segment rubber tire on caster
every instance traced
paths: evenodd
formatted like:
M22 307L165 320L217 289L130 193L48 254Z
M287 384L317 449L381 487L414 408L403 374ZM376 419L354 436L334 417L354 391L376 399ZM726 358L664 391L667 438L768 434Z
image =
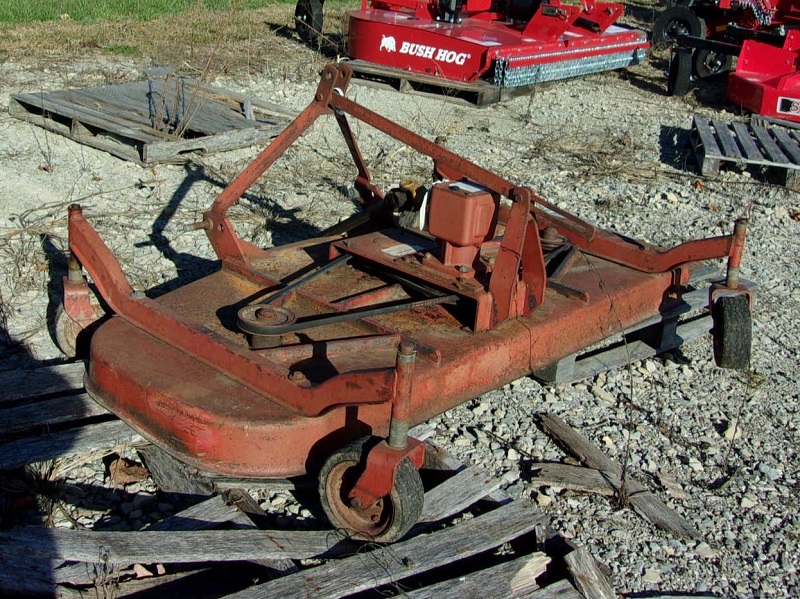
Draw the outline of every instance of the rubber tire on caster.
M295 23L297 34L305 43L314 49L318 49L322 41L323 15L323 0L298 0L296 5L295 14Z
M376 440L366 437L358 440L333 453L326 461L319 474L319 495L324 512L333 526L349 531L354 537L381 543L391 543L403 537L419 519L423 510L424 491L419 472L408 458L403 459L398 466L394 485L389 495L385 496L379 509L373 514L377 520L372 520L350 506L347 495L364 468L365 451Z
M672 6L661 12L654 22L652 30L652 39L655 44L662 44L674 41L680 35L687 35L705 38L707 32L704 20L696 15L688 6L680 4Z
M59 303L56 309L53 319L53 329L54 339L57 347L66 357L71 358L77 357L79 344L78 337L83 329L65 310L63 303Z
M742 294L718 297L712 306L711 311L713 322L712 338L715 362L719 367L734 369L745 369L749 366L751 354L752 332L752 318L748 298Z
M671 58L670 62L667 85L667 94L671 96L676 96L680 97L685 96L688 92L690 87L692 62L691 52L687 49L679 47L675 49Z
M696 77L700 79L708 78L718 74L727 72L731 70L733 59L731 55L724 54L704 49L699 49L694 52L693 59L693 71Z

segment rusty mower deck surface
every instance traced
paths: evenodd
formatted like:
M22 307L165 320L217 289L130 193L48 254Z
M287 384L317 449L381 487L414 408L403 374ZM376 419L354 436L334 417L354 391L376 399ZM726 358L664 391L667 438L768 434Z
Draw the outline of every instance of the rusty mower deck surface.
M665 251L592 226L503 179L345 99L350 69L327 67L313 102L217 199L197 227L205 230L220 260L220 271L153 300L129 287L116 260L76 206L70 208L71 273L66 282L65 311L75 322L86 326L88 287L80 274L83 265L114 314L92 333L86 388L90 394L155 443L192 465L228 476L283 477L322 470L319 483L324 507L333 522L367 537L393 541L407 531L421 508L418 469L424 458L422 446L408 439L407 428L673 307L689 279L692 262L729 257L728 279L710 292L720 324L718 358L735 366L749 349L749 291L737 281L746 223L738 221L734 234L686 243ZM356 185L366 209L325 237L264 250L238 239L225 212L318 116L334 113L358 169ZM349 128L347 114L375 127L429 156L440 179L427 188L406 183L384 194L374 185ZM419 210L425 217L422 231L386 225L396 210ZM747 337L729 332L733 322Z

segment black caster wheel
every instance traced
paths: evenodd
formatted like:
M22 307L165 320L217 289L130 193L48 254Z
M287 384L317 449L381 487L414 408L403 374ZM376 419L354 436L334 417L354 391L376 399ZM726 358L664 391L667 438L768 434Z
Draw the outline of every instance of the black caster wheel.
M354 537L375 542L390 543L401 539L420 518L423 509L424 491L419 473L410 460L406 458L399 463L392 491L371 506L357 507L351 504L348 494L363 470L364 464L365 446L369 446L370 438L362 438L333 453L326 461L319 474L319 494L323 510L333 526L349 531Z
M717 298L711 308L711 312L713 323L713 347L715 362L719 367L733 369L745 369L749 366L751 355L752 331L752 318L748 298L742 294L735 295L724 295Z

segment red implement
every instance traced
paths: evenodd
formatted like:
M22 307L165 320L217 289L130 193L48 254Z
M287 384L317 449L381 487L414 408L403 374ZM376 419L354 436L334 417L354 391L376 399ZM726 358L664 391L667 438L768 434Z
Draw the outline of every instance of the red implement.
M782 48L752 40L746 40L743 44L735 71L728 76L727 97L734 105L745 108L757 114L796 122L800 122L800 30L790 30L787 34Z
M614 25L625 9L622 4L584 1L582 6L563 4L558 0L539 2L528 0L514 0L501 4L478 0L362 0L362 9L348 12L347 52L350 57L393 68L459 82L473 82L482 78L498 86L515 87L624 67L641 62L648 44L644 33Z
M742 221L734 234L690 242L665 250L596 228L521 188L345 98L351 73L347 67L326 67L314 100L276 140L220 194L200 223L220 260L219 271L153 300L131 288L116 260L76 205L69 210L70 249L114 314L92 332L86 387L90 394L152 441L182 460L205 470L236 477L286 477L320 470L322 503L332 521L361 535L387 541L401 537L420 515L422 487L416 470L422 463L424 447L407 440L408 428L476 396L539 369L627 327L657 315L678 304L693 262L733 256L737 269L746 230ZM338 229L351 231L263 250L238 237L226 215L229 207L322 114L335 115L356 164L357 185L367 209ZM384 195L373 185L348 123L348 117L356 118L432 158L437 169L459 175L457 180L435 182L427 191L407 185ZM430 225L426 231L385 225L390 198L425 194L422 208ZM724 296L749 295L733 276Z

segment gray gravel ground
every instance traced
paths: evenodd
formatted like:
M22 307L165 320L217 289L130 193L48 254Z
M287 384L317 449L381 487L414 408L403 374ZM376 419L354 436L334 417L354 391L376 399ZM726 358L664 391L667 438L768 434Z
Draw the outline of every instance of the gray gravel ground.
M482 109L355 85L348 95L427 137L446 136L448 147L591 221L664 246L729 231L736 216L749 215L751 224L742 275L760 284L754 317L754 352L749 375L715 368L708 338L691 343L672 355L649 360L572 385L551 389L525 378L435 418L437 440L459 456L504 476L513 495L531 497L548 513L557 529L589 548L611 568L617 590L634 594L651 590L712 593L724 596L799 596L800 510L798 440L800 264L798 257L798 193L765 182L761 174L730 170L712 181L684 168L689 166L688 128L693 114L729 119L742 119L723 107L663 96L662 61L623 74L611 73L555 84L510 102ZM255 148L204 157L201 165L141 168L17 120L0 114L0 193L5 207L0 218L0 322L3 326L0 369L24 367L59 358L46 327L54 257L65 248L66 205L77 201L119 259L135 287L147 289L197 276L213 255L203 235L185 231L227 182L254 157ZM309 132L253 189L252 200L238 204L233 216L240 233L265 246L309 234L352 213L353 205L342 193L354 175L334 124L328 119ZM703 541L686 541L662 532L606 498L541 487L530 474L530 462L565 457L533 423L534 414L546 411L561 417L621 463L627 457L628 468L703 534ZM138 78L137 64L95 60L34 70L29 64L0 63L0 95L92 85ZM299 109L312 97L320 62L288 40L277 41L293 46L286 59L291 65L255 76L219 78L213 83ZM356 126L362 148L380 186L387 188L405 178L426 178L431 165L372 130ZM170 510L146 483L127 489L135 494L112 518L101 509L80 516L109 525L138 526ZM71 481L92 480L107 485L98 462L70 471ZM281 491L262 498L271 510L283 514L293 501ZM310 519L296 503L293 512Z

